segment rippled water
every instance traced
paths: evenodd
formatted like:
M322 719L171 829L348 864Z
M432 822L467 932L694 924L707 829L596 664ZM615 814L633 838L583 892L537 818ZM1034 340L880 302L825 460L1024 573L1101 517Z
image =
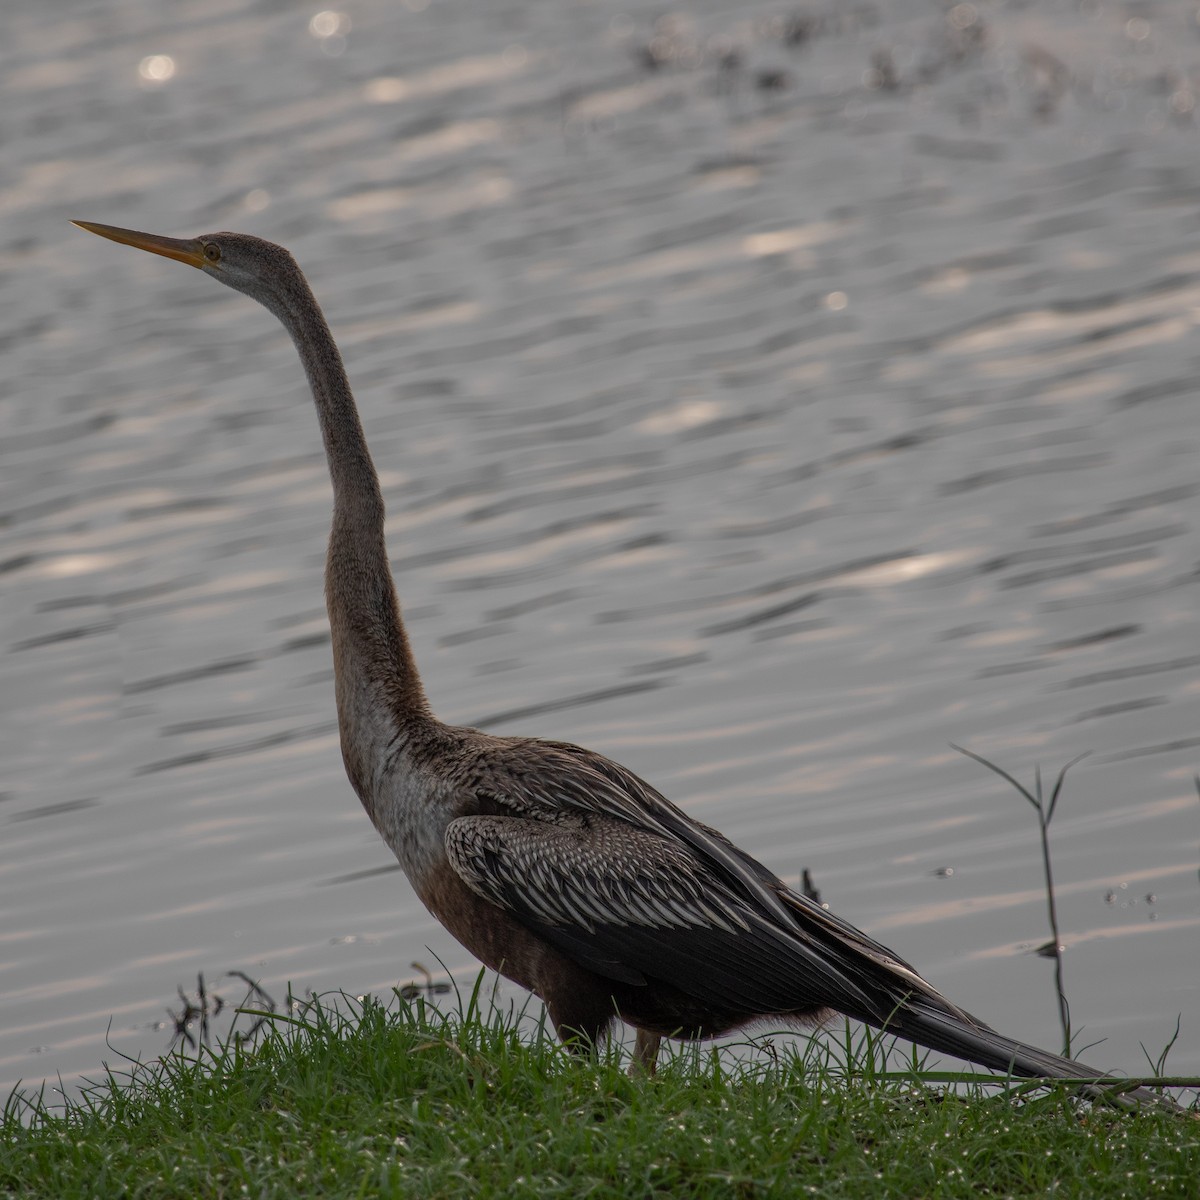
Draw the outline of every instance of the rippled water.
M1172 1068L1199 1070L1200 512L1195 366L1200 355L1200 166L1191 90L1200 44L1188 5L945 7L922 2L812 8L808 25L770 4L695 4L656 26L660 5L360 0L338 17L266 2L180 3L158 18L137 2L64 3L9 13L3 46L0 479L0 1082L76 1076L121 1053L157 1054L176 985L241 969L270 988L388 989L434 955L469 976L470 960L418 905L345 783L337 750L321 569L330 495L315 420L291 346L268 313L179 266L90 238L66 224L71 216L182 235L235 227L287 243L307 270L344 350L385 487L394 568L430 696L444 719L576 740L618 758L791 879L808 866L830 905L913 960L957 1002L1029 1041L1057 1043L1050 964L1028 952L1047 938L1034 814L1001 782L948 747L963 743L1030 781L1079 755L1053 828L1069 999L1097 1064L1136 1072L1184 1018Z

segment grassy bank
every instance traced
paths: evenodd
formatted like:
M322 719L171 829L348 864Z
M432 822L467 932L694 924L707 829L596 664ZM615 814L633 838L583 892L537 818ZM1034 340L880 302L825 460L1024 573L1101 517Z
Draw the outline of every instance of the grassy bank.
M0 1147L0 1194L34 1197L311 1197L668 1196L975 1197L984 1196L1195 1197L1200 1175L1200 1121L1156 1113L1124 1113L1081 1106L1062 1093L979 1086L949 1095L916 1079L882 1075L879 1044L830 1037L799 1052L768 1047L746 1060L707 1048L685 1048L652 1079L628 1079L615 1052L597 1062L572 1060L547 1036L519 1035L510 1017L441 1014L419 1003L361 1004L339 998L296 1018L275 1019L256 1045L205 1052L201 1062L181 1056L102 1081L65 1112L10 1098Z

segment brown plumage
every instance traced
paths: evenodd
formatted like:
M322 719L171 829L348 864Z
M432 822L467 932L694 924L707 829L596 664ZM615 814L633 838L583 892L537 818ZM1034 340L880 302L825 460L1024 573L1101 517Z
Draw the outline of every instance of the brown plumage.
M691 819L638 777L602 756L569 744L489 734L441 724L429 710L404 628L384 546L384 504L339 352L303 275L286 249L247 235L220 233L185 241L78 222L97 234L187 263L262 302L282 321L298 349L316 404L333 484L334 507L326 574L342 752L350 782L425 905L477 959L541 997L560 1035L579 1048L596 1042L618 1016L637 1029L636 1061L652 1071L661 1036L710 1037L759 1020L816 1023L837 1011L928 1047L1019 1075L1090 1078L1101 1072L1003 1036L950 1003L897 955L790 887L719 833Z

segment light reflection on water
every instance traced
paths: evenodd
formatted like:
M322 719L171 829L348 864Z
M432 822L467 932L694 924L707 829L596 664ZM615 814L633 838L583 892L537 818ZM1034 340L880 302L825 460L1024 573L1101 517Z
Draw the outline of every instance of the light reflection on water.
M940 45L939 15L915 1L891 6L872 31L830 27L821 36L822 72L845 86L813 92L797 59L791 87L760 89L754 79L792 54L760 26L696 5L693 36L738 40L747 64L732 77L690 50L652 72L640 56L656 14L630 8L628 28L594 5L509 12L516 29L457 5L356 5L353 28L240 6L187 29L117 1L18 13L0 77L9 121L0 286L6 359L0 480L0 705L0 1081L93 1072L107 1049L157 1054L176 986L234 968L283 988L387 989L436 956L469 976L469 960L416 904L345 784L338 757L320 579L330 495L315 422L290 345L266 313L170 265L88 242L65 224L75 216L182 234L239 226L289 244L310 275L346 352L387 495L392 558L430 694L445 719L580 741L620 759L793 880L808 866L831 907L889 941L966 1007L1031 1041L1057 1041L1049 966L1024 951L1046 939L1035 826L1022 800L947 747L963 743L1027 779L1092 749L1072 774L1052 832L1074 1016L1104 1042L1102 1065L1131 1070L1185 1018L1173 1069L1200 1069L1196 964L1198 696L1193 329L1200 303L1192 234L1194 135L1146 80L1164 68L1154 44L1140 48L1119 114L1076 96L1047 118L1012 81L1003 46L1034 41L1085 65L1114 53L1102 27L1069 9L989 14L1005 38L915 91L858 93L871 45ZM176 69L141 88L124 38L94 34L130 22ZM1163 3L1144 10L1164 46L1184 14ZM1122 883L1154 904L1106 904Z

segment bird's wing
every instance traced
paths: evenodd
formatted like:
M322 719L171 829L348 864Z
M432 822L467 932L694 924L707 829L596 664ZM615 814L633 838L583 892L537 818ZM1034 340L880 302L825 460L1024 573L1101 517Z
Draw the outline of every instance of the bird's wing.
M583 815L603 817L682 846L747 909L792 938L820 948L832 961L847 960L847 969L871 979L874 1001L865 1012L855 1008L841 1010L864 1016L893 1008L909 991L927 996L973 1024L977 1020L950 1003L907 962L857 928L783 883L778 877L715 830L695 821L635 774L604 756L571 744L531 739L504 739L506 753L489 755L489 772L481 781L481 793L497 804L497 811L551 824ZM839 1006L831 996L822 1003Z
M603 976L636 985L659 979L718 1008L741 1013L780 1013L828 1007L885 1019L888 1004L860 973L855 959L768 919L732 889L687 845L603 816L548 822L514 816L484 815L458 818L450 823L445 834L449 862L470 889L510 913L579 964Z
M572 744L530 739L506 739L506 754L490 756L488 776L480 780L480 793L498 804L501 811L550 823L583 815L605 817L690 848L753 907L774 919L789 923L791 916L776 891L782 884L773 874L718 833L694 821L643 780L610 759Z

